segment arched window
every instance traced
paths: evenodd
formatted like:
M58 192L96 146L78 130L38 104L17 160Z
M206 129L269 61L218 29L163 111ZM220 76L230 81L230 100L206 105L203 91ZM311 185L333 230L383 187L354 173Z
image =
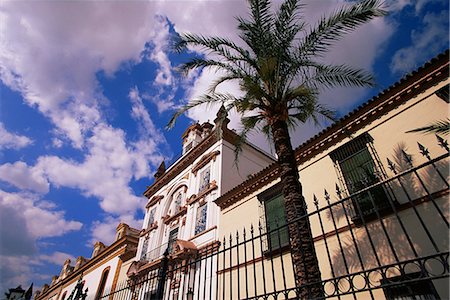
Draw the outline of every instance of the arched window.
M101 298L104 291L107 279L109 273L110 267L108 267L104 270L103 270L99 285L97 291L95 298L95 300L99 300Z

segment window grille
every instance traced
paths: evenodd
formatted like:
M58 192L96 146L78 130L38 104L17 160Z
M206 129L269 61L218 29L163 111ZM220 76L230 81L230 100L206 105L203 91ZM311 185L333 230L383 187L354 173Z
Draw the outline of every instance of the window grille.
M356 193L382 180L383 174L381 163L377 161L378 157L370 152L369 148L373 149L373 139L369 134L365 133L342 146L337 149L330 154L331 159L335 162L335 166L339 175L339 179L342 185L346 187L349 195ZM379 185L366 192L358 194L352 197L353 207L351 210L354 219L373 214L377 210L383 209L389 206L388 194L383 186Z

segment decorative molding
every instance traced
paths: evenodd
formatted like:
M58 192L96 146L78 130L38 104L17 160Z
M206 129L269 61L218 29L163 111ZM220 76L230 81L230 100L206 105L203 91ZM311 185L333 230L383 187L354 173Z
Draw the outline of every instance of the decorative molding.
M197 234L190 238L189 239L188 241L191 241L204 234L208 233L210 231L217 229L217 226L213 226Z
M214 180L210 182L207 188L202 191L198 194L194 194L187 200L187 204L190 205L194 204L195 203L204 197L211 192L217 189L218 188L217 184L215 180Z
M199 157L204 154L206 150L215 144L218 140L222 139L232 144L236 144L239 138L237 134L227 128L223 128L220 134L216 130L212 130L210 134L205 138L178 161L173 165L168 168L163 176L162 176L150 186L149 185L143 195L148 198L152 197L152 196L182 172L190 165Z
M219 149L210 153L206 154L201 158L197 164L196 163L192 169L192 173L197 176L197 172L202 168L208 164L211 160L214 161L215 161L216 158L220 153Z
M403 104L407 102L411 99L435 85L449 78L449 51L447 50L417 70L405 76L399 81L348 114L332 125L316 135L295 149L295 154L298 166L346 138L352 133L360 129ZM279 177L278 163L275 162L221 196L214 201L222 210L236 203Z
M182 138L185 139L188 135L190 131L194 130L194 129L199 131L203 131L203 129L200 125L199 123L195 123L195 124L190 125L184 132L182 135Z
M163 195L159 195L157 196L153 196L148 202L145 207L147 208L145 209L147 209L154 205L158 202L164 198L164 196Z
M118 281L118 279L122 265L122 260L123 259L119 260L114 276L111 288L110 290L114 292ZM109 297L109 300L113 300L114 295L112 292Z
M158 228L158 224L156 220L155 222L153 222L150 226L149 225L147 229L142 229L140 232L139 236L141 237L145 235L155 229Z
M178 212L175 214L171 216L167 215L163 217L162 218L165 225L169 224L176 219L177 219L181 216L185 215L187 211L187 206L184 206L180 207Z

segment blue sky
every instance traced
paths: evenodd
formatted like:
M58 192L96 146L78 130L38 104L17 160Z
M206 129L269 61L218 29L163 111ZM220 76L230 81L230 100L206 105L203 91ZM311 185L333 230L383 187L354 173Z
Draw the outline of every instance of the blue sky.
M188 1L112 2L1 1L0 7L0 289L35 283L37 289L59 272L65 258L90 257L93 243L98 240L107 244L111 243L117 224L122 221L140 229L146 200L142 196L146 186L153 182L153 174L162 160L176 157L181 151L181 134L188 125L197 120L201 122L215 119L216 108L199 108L180 118L173 130L167 132L164 128L177 106L205 91L216 74L204 70L182 78L174 68L193 53L174 54L169 50L170 40L176 33L189 31L209 35L226 36L237 41L234 16L247 14L245 1ZM372 89L340 89L322 92L320 99L343 115L373 96L448 47L448 0L401 0L388 2L390 14L363 26L333 47L325 60L332 63L347 63L374 72L379 87ZM305 9L306 20L314 24L316 19L342 4L344 0L309 0ZM320 130L309 123L292 133L295 146ZM270 152L263 136L253 135L250 140ZM238 93L237 84L226 84L221 89ZM239 129L239 119L232 114L230 126Z

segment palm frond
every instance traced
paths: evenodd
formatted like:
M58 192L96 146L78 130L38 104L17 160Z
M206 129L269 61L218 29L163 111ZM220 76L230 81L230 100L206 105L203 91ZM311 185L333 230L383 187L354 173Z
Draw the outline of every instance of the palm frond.
M279 40L279 44L280 48L286 49L290 47L293 40L296 36L304 27L305 23L299 20L299 11L302 6L299 0L285 0L280 7L279 11L276 16L274 27L276 31L275 37Z
M186 105L183 106L175 112L166 126L167 129L172 129L175 124L177 118L187 111L195 107L206 104L221 103L223 104L228 102L233 103L239 100L236 97L228 93L222 94L215 93L210 95L203 95L194 100L189 101Z
M256 68L256 63L247 50L237 45L232 41L228 39L219 37L207 37L190 33L180 34L178 41L174 46L174 50L179 52L184 50L188 45L192 46L196 46L206 53L219 55L223 58L222 60L232 64L244 71L249 69L249 67Z
M236 18L238 22L238 28L240 31L240 36L252 50L257 57L265 57L269 52L270 46L274 39L272 33L272 28L274 20L274 16L271 12L269 0L249 0L250 9L251 13L248 20L238 17Z
M237 168L239 168L238 161L239 155L242 151L242 147L247 141L248 136L252 131L257 130L258 130L258 124L262 122L264 122L264 118L260 115L254 115L252 116L247 116L241 117L241 122L243 127L241 131L239 132L238 137L238 138L235 144L234 157L234 164L235 164Z
M192 58L191 60L185 63L178 66L177 71L185 75L187 75L190 70L206 67L210 68L214 68L218 70L224 70L236 76L240 76L242 77L247 75L240 69L236 68L229 64L219 61L210 59L196 58Z
M346 6L338 10L328 18L322 17L315 28L311 29L309 33L304 38L300 43L298 47L298 52L307 57L320 55L328 50L334 43L342 38L344 34L354 31L357 27L377 17L386 15L388 13L383 9L381 0L365 0L350 6Z
M330 88L346 86L365 87L369 87L374 86L375 82L373 76L369 73L359 69L354 69L350 67L345 65L329 66L321 65L317 65L315 75L309 78L304 84L308 85L312 85L316 87L322 86L323 87Z
M449 134L450 130L450 119L446 119L448 120L440 120L423 127L417 128L406 132L408 133L417 132L428 133L445 134Z

